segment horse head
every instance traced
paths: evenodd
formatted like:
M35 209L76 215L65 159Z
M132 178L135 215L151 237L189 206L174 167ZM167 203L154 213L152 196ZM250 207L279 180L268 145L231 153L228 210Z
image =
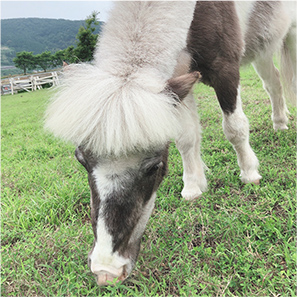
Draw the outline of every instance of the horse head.
M118 281L125 280L132 270L134 266L139 252L141 239L147 223L153 209L157 190L167 171L168 148L169 138L166 142L146 148L140 147L136 150L119 154L98 155L96 150L86 149L83 145L76 148L75 154L77 159L85 168L88 174L88 179L91 192L91 217L94 236L94 243L88 257L88 263L91 270L95 275L99 285L107 285L109 281ZM170 94L172 103L175 107L188 93L199 77L199 73L195 72L175 78L170 79L163 93Z

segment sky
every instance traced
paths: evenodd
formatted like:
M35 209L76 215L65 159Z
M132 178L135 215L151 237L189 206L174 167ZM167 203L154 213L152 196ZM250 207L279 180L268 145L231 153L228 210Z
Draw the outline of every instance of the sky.
M20 18L27 18L31 17L46 18L62 19L75 20L84 20L94 11L99 12L98 19L101 21L107 21L109 12L112 7L113 3L112 1L41 1L5 1L1 0L1 19Z

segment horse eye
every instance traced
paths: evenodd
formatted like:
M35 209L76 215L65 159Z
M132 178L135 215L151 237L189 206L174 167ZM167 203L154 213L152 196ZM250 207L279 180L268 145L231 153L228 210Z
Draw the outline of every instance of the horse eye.
M154 174L157 170L163 167L163 163L162 161L158 163L149 168L148 167L147 174L149 176L150 176Z

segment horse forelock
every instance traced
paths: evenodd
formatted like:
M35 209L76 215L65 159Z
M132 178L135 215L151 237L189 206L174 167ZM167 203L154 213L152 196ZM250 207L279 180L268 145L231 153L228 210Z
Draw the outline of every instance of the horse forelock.
M136 74L132 77L116 77L100 71L96 66L88 65L81 65L69 70L59 91L50 104L46 114L45 126L58 137L71 142L78 146L83 146L98 155L118 155L137 150L143 150L163 145L176 136L179 131L179 108L174 107L176 102L169 95L162 92L166 82L148 69L146 73Z
M144 150L165 144L179 133L179 113L180 107L176 108L176 101L163 91L167 81L173 74L177 59L180 53L186 46L187 33L192 20L195 2L188 1L183 3L176 1L169 4L164 1L148 2L137 1L121 3L117 2L103 31L95 56L94 65L83 65L71 67L65 72L66 77L60 91L50 104L46 114L46 127L56 135L64 139L85 147L98 155L118 155L137 150Z

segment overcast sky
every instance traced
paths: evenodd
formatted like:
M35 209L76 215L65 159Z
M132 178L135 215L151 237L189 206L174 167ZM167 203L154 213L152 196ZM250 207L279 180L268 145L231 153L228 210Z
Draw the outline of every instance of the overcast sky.
M18 18L25 18L32 17L61 19L76 20L84 20L94 11L100 12L98 16L100 21L106 21L108 18L108 13L114 3L111 1L11 1L1 1L1 19Z

